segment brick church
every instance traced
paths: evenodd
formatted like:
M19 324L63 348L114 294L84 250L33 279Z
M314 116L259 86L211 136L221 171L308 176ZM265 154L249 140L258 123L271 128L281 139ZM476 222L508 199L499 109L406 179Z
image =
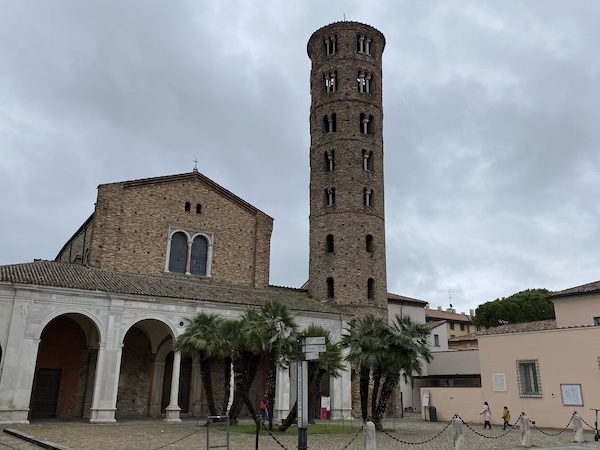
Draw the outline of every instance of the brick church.
M334 340L339 340L350 318L367 310L387 317L388 294L386 280L382 119L382 56L386 39L377 29L361 23L344 21L330 24L314 32L308 43L308 55L311 61L309 281L300 290L269 285L270 239L274 223L271 217L197 171L175 175L99 185L94 212L65 243L54 260L0 266L0 423L24 423L38 417L85 418L94 423L111 423L123 418L164 416L167 421L179 421L182 415L206 415L207 411L197 361L173 351L173 340L185 330L186 321L201 311L235 319L246 309L272 299L287 303L301 329L315 323L329 330ZM350 370L329 381L325 394L331 397L331 418L349 417L352 411ZM275 401L275 418L285 417L295 400L294 374L279 368ZM257 403L262 390L260 373L252 391Z

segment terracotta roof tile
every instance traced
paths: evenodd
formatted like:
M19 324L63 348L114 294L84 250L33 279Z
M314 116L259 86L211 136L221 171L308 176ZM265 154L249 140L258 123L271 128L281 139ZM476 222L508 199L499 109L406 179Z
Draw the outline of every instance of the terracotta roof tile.
M475 333L476 336L480 336L513 333L525 332L540 331L557 329L556 320L552 319L553 320L548 320L528 322L500 325L502 326L492 327Z
M560 291L550 293L549 296L551 298L555 298L573 296L580 295L593 294L600 293L600 281L594 282L571 288Z
M426 318L431 318L441 320L448 320L458 322L471 322L470 318L468 315L449 312L445 311L441 311L436 309L426 309L425 314Z
M431 330L441 325L446 323L446 321L445 320L442 320L438 321L434 321L426 322L425 325L427 328Z
M391 293L388 293L388 301L392 302L413 303L416 305L425 307L425 305L429 303L426 301L404 296Z
M341 313L334 306L323 303L313 298L304 290L271 286L263 288L257 288L213 282L209 280L181 275L165 274L153 275L128 273L103 270L86 266L53 261L35 261L37 262L0 266L0 282L29 285L50 286L83 290L108 292L117 294L180 299L195 301L204 301L245 306L258 306L269 300L277 300L287 304L291 310L330 313Z

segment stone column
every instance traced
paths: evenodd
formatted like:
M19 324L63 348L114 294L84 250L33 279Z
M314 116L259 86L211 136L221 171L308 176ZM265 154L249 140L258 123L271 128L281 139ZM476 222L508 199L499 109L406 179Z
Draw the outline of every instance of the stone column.
M96 374L93 405L90 416L90 423L112 423L116 422L115 415L120 373L123 344L111 340L112 348L101 344L99 349L98 364Z
M349 364L345 363L346 368L338 378L331 378L330 382L331 402L331 419L347 419L351 417L352 413L352 395L351 369Z
M154 360L153 367L152 373L153 373L150 397L149 414L150 417L159 417L161 410L161 398L162 388L164 377L165 361L158 361Z
M375 426L373 422L369 420L365 423L364 428L364 450L377 450L376 439L376 431Z
M174 351L173 366L171 385L170 401L169 405L166 409L166 417L165 421L169 423L176 423L181 422L180 415L181 408L178 405L179 380L180 376L181 353L178 351Z
M29 302L16 299L13 306L7 343L3 355L3 368L0 380L0 423L14 423L29 424L27 419L30 409L30 402L35 371L35 367L39 348L39 339L28 338L26 333L29 313Z
M581 416L576 412L574 412L572 421L573 423L574 438L575 442L580 443L584 442L583 433L583 428Z
M454 446L454 450L461 450L463 447L464 441L463 426L462 428L463 423L461 418L455 416L452 420L453 428Z
M289 369L278 367L276 375L276 389L274 401L274 409L273 411L274 419L282 419L287 416L291 408L290 387L290 376Z
M524 447L531 447L531 436L530 421L526 414L523 412L520 418L519 425L520 426L521 444Z

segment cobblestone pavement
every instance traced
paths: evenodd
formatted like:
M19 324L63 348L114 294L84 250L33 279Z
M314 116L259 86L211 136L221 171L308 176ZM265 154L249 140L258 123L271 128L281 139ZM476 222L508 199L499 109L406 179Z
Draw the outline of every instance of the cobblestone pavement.
M9 427L49 441L69 447L74 450L105 450L112 449L145 450L205 449L207 436L205 425L189 418L178 424L167 424L161 420L149 420L139 421L121 421L116 424L92 424L81 422L40 421L27 425L14 425ZM453 448L452 426L442 422L425 422L417 416L386 422L385 427L386 433L377 433L377 450L413 449L418 450L448 450ZM509 450L519 448L520 438L518 429L505 433L497 425L492 431L480 429L482 424L475 424L471 429L464 427L464 441L463 450ZM556 436L548 436L562 430L544 430L548 435L534 429L532 433L532 444L536 447L550 447L554 450L600 448L594 441L591 430L586 430L584 435L586 444L577 446L573 443L573 433L570 428ZM311 435L309 427L308 444L309 450L362 450L364 445L362 431L351 441L355 434L337 434ZM275 435L281 444L275 441L266 431L262 431L259 438L259 449L264 450L295 450L297 446L297 435ZM230 433L230 450L250 450L255 448L255 435ZM225 444L225 433L211 428L211 446ZM6 443L0 440L0 448L29 449L37 447Z

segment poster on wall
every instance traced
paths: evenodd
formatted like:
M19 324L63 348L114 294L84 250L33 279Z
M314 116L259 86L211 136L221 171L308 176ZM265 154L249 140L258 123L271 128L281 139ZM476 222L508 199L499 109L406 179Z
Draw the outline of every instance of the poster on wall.
M496 392L506 392L507 390L505 373L492 373L492 379L493 391Z
M561 384L560 386L561 388L562 402L564 406L583 406L582 393L580 384Z

